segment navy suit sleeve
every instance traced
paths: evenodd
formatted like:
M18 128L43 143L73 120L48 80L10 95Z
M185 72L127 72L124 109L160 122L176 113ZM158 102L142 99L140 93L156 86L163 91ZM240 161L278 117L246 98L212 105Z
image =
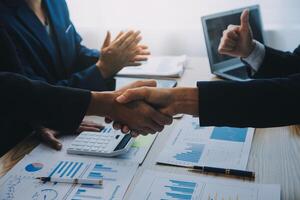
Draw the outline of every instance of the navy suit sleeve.
M225 81L205 82L198 82L199 94L199 113L201 125L206 126L222 126L245 127L273 127L300 124L300 109L299 105L300 99L300 74L284 78L264 79L260 79L244 82Z
M111 91L115 89L115 79L103 79L102 75L96 66L97 65L93 65L81 71L72 73L69 75L68 79L58 81L52 84L63 86L67 86L77 88L86 89L96 91ZM41 76L40 79L44 79ZM36 76L35 79L37 78Z
M73 87L77 87L85 89L88 89L96 91L110 91L115 90L115 79L113 78L105 79L100 72L95 64L98 60L100 56L100 52L96 50L88 48L81 44L82 43L82 39L75 29L74 30L76 47L77 57L74 68L72 70L70 78L67 80L60 81L59 84L64 85L68 85Z
M293 53L289 52L284 52L270 48L271 47L266 47L266 54L263 62L256 74L255 72L254 78L272 78L285 77L294 74L300 73L300 45Z
M10 73L0 73L0 88L1 94L0 102L1 110L0 115L1 123L5 122L5 120L12 120L27 124L40 124L53 129L63 131L73 131L77 129L86 113L89 105L91 96L89 91L53 86L37 81L33 81L19 75Z

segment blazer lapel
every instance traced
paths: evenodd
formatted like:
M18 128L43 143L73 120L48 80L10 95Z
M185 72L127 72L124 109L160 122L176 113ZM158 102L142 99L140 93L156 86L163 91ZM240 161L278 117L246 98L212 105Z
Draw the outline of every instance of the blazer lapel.
M23 5L18 7L17 14L18 18L24 23L27 28L39 41L45 48L51 57L54 65L55 61L55 50L53 45L47 32L45 28L33 12L25 3Z
M51 24L53 33L56 40L56 45L58 49L57 49L60 57L61 65L62 63L65 68L66 66L67 52L65 52L64 47L66 44L65 28L59 20L59 13L55 12L57 11L52 5L51 0L44 0L44 3L46 10L47 8L48 16L50 19Z

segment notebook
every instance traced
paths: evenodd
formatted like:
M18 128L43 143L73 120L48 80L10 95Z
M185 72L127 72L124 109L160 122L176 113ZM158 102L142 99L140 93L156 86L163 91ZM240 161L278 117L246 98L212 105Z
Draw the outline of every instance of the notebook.
M122 69L118 74L118 76L137 77L151 78L160 77L178 78L181 77L184 71L184 67L187 59L188 58L184 55L180 56L157 56L159 57L154 56L149 58L148 61L144 62L141 66L135 67L127 67Z

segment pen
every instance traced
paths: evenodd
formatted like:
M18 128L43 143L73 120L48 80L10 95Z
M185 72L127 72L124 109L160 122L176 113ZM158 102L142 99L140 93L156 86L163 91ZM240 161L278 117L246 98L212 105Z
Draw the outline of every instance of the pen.
M226 175L242 177L246 178L255 179L255 172L241 170L231 169L218 168L214 167L200 166L191 166L193 167L188 167L193 171L204 173L211 173L222 174Z
M79 184L88 184L101 185L103 184L103 180L101 179L70 179L63 178L47 177L37 177L39 178L35 178L41 180L43 182L55 182L62 183Z

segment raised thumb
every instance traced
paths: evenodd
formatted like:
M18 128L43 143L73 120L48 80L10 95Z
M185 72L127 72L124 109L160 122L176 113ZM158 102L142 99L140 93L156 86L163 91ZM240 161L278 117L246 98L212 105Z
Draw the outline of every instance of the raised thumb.
M250 13L248 9L245 9L242 13L240 18L241 22L241 24L240 29L243 30L248 30L250 29L249 18L249 13Z

